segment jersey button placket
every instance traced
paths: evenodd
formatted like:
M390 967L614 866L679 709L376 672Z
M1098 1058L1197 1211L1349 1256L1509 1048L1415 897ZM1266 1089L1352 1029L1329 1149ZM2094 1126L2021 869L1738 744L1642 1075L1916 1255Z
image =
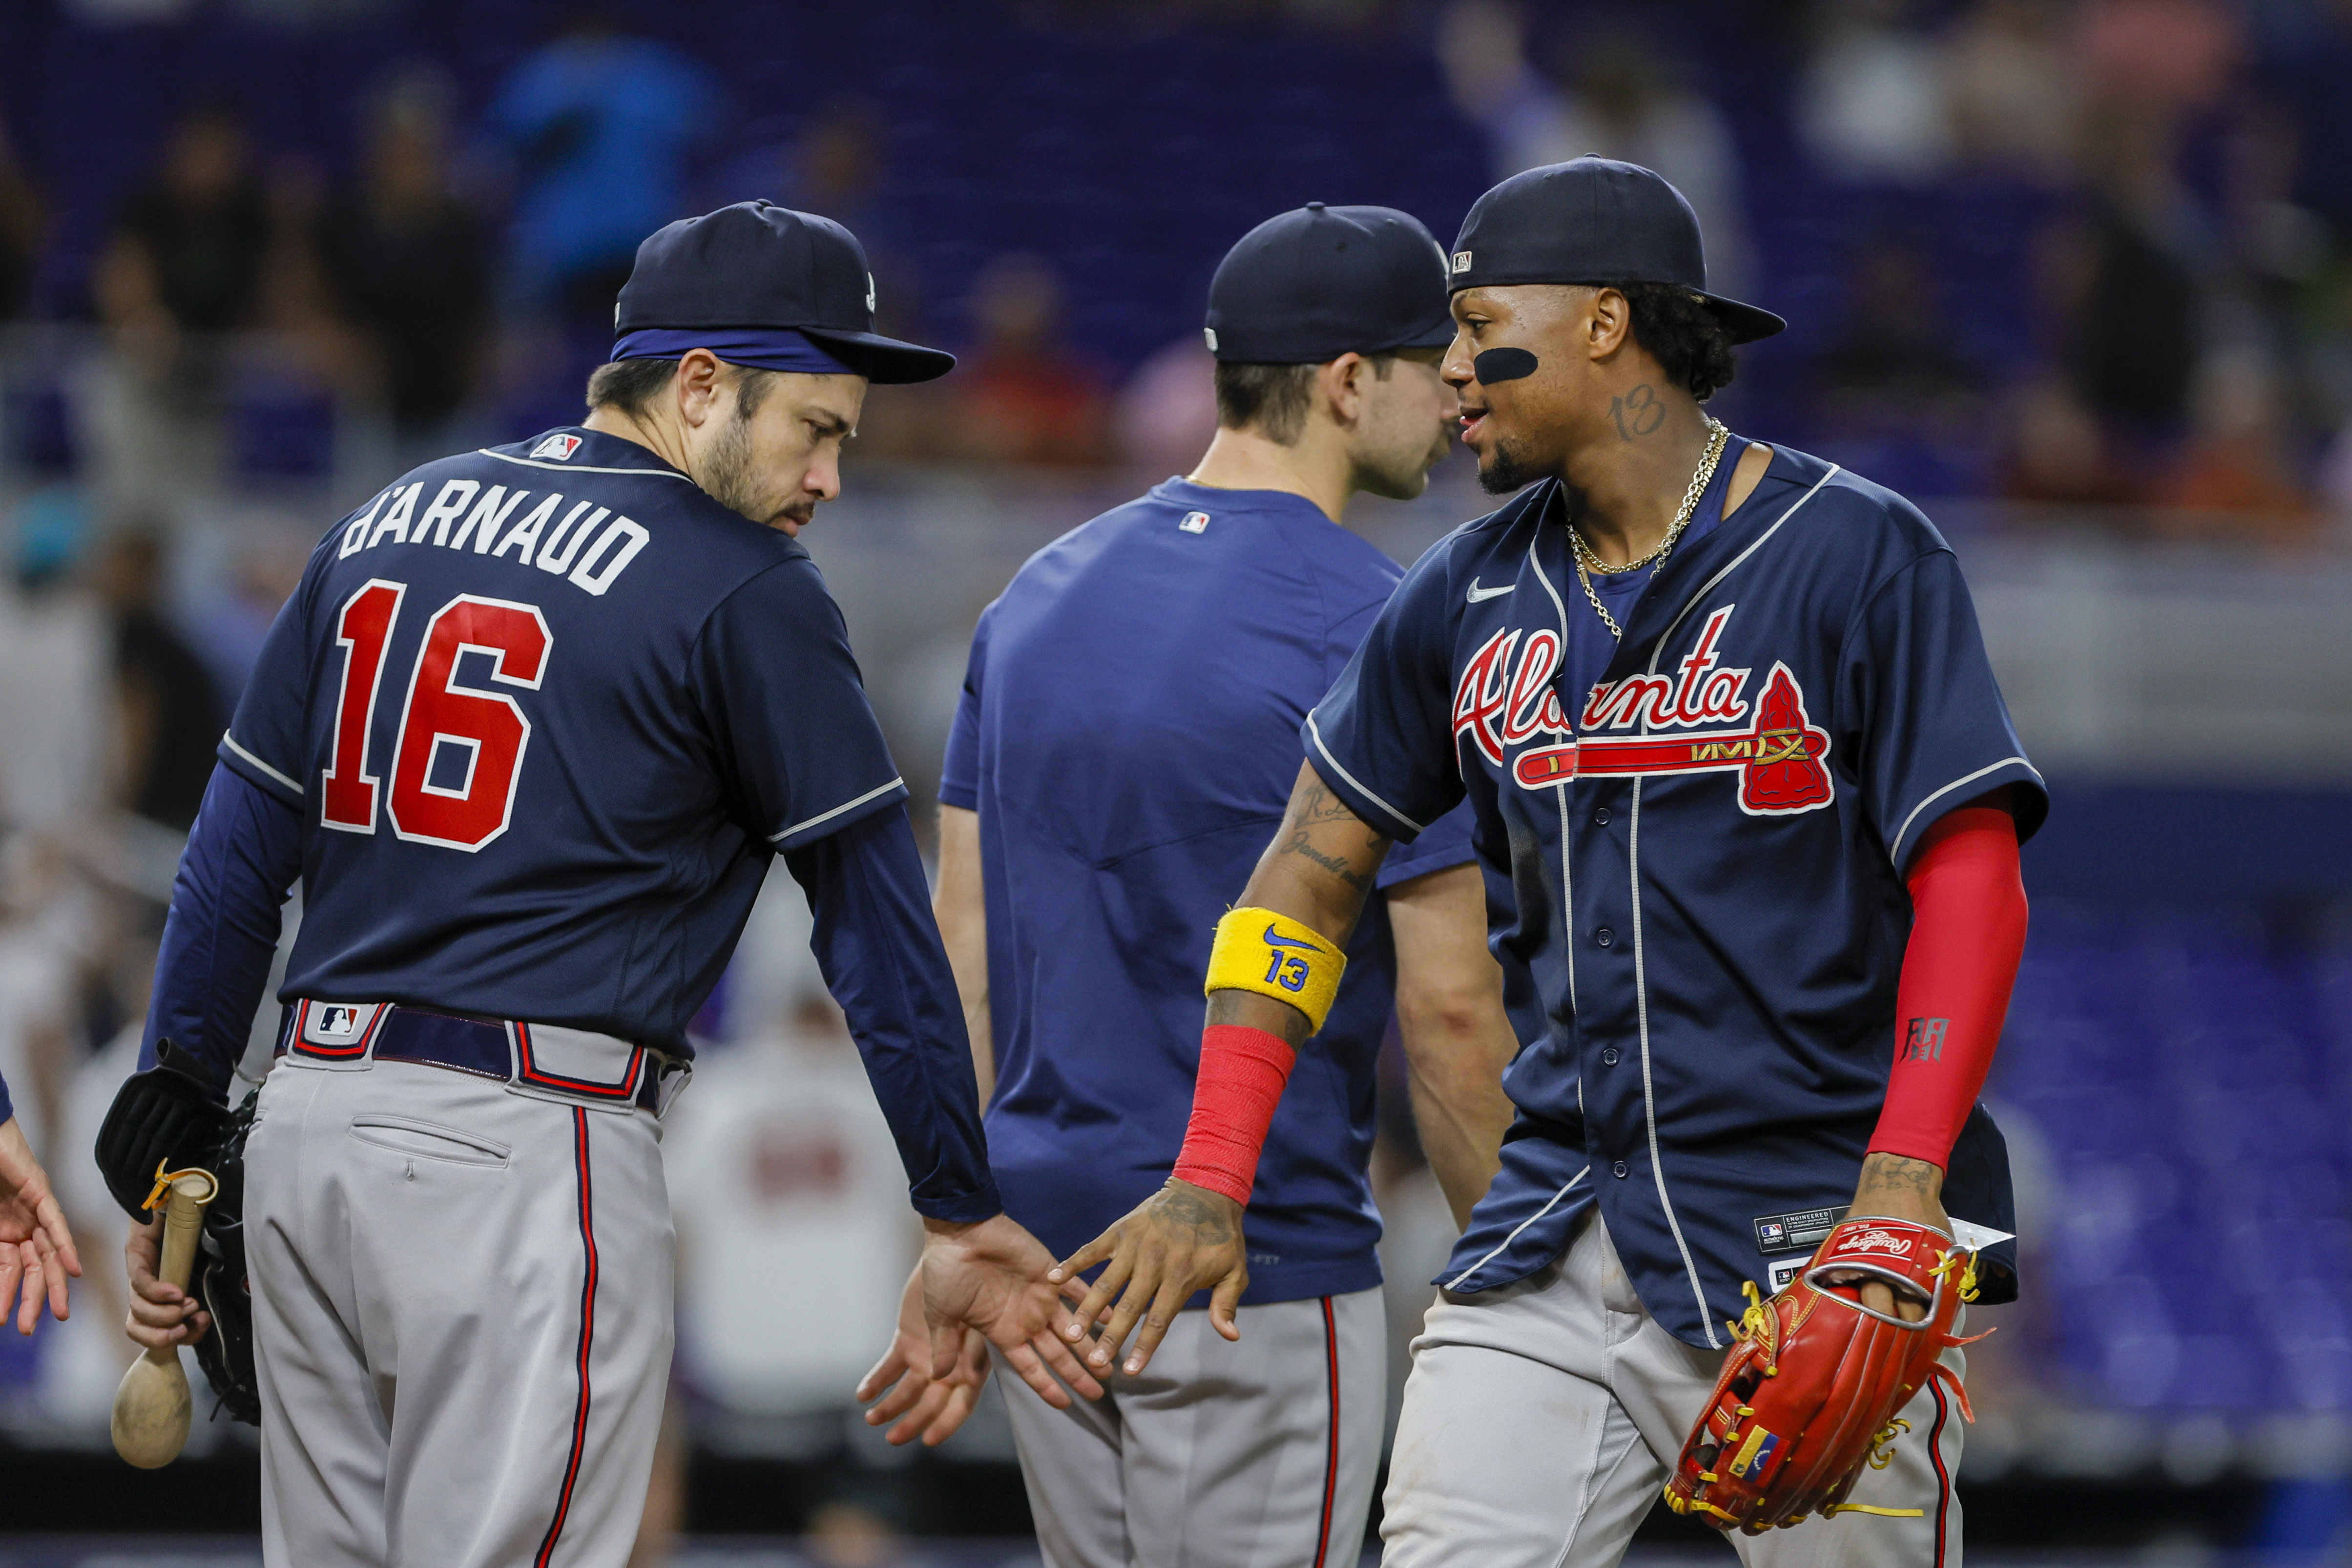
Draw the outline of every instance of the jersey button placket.
M1604 949L1612 947L1615 940L1615 934L1612 927L1603 926L1597 929L1594 934L1594 940L1597 945Z
M1617 1047L1610 1047L1603 1048L1600 1055L1601 1063L1605 1066L1616 1066L1621 1058L1621 1054Z
M1595 826L1607 826L1612 819L1612 813L1608 807L1601 806L1595 809L1591 820Z
M1612 1174L1615 1177L1622 1179L1628 1175L1628 1163L1621 1159L1612 1163L1611 1169Z

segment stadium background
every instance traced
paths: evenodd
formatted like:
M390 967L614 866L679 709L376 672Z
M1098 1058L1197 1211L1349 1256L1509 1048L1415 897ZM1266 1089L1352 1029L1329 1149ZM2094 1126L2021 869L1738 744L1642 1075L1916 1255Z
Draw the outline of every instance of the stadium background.
M2020 1164L2028 1295L1971 1361L1978 1411L1961 1488L1988 1560L2352 1561L2352 5L2338 0L1715 0L1613 5L1364 0L562 6L508 0L5 0L0 29L0 1060L94 1263L71 1324L0 1340L0 1563L250 1561L252 1434L214 1422L173 1470L134 1477L107 1452L103 1412L120 1365L120 1230L82 1152L134 1042L171 868L225 712L311 540L409 461L571 420L636 238L668 218L759 195L844 219L874 252L885 325L957 348L964 367L939 386L877 393L837 503L811 531L910 781L928 793L975 614L1030 550L1195 457L1212 421L1197 322L1213 262L1253 223L1310 199L1401 205L1445 236L1495 177L1588 150L1636 159L1675 178L1706 220L1717 284L1790 317L1716 405L1734 426L1829 456L1921 500L1962 553L2021 731L2054 785L2052 823L2025 856L2034 928L1991 1093ZM669 1141L684 1253L677 1399L644 1562L1008 1563L1032 1560L1001 1415L919 1458L886 1453L843 1409L913 1243L890 1151L783 898L766 902L702 1028L712 1045ZM1398 1359L1451 1231L1399 1116L1380 1151ZM1458 456L1419 504L1363 503L1358 525L1402 561L1484 504ZM1661 1521L1636 1554L1726 1556Z

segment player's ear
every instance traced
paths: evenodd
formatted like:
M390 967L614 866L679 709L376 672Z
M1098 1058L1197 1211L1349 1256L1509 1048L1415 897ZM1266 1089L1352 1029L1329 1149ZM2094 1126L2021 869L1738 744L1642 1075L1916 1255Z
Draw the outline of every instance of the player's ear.
M1373 374L1369 360L1351 351L1318 367L1318 381L1322 398L1336 422L1344 427L1353 426L1362 415L1366 383Z
M689 349L680 359L672 389L677 413L688 427L698 427L711 417L713 409L729 377L724 363L706 348Z
M1600 287L1579 290L1590 297L1575 302L1580 337L1591 358L1596 361L1609 359L1630 341L1631 306L1626 297L1616 288Z

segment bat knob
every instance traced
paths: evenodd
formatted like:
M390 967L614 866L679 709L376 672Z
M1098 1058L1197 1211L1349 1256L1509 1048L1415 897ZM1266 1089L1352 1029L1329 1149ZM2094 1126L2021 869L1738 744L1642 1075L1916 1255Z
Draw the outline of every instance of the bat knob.
M115 1450L132 1467L150 1469L168 1465L181 1454L190 1433L193 1417L193 1396L176 1347L148 1351L131 1364L119 1385L112 1410L110 1430Z

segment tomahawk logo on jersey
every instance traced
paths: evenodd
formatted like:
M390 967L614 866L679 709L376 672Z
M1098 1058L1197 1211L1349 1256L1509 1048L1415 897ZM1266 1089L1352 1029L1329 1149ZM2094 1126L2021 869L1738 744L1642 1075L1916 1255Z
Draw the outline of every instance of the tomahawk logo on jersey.
M731 949L773 850L796 848L905 798L831 600L807 552L789 537L735 515L638 444L577 428L433 463L398 480L328 532L276 624L219 753L228 766L304 811L307 910L283 994L394 1001L593 1030L684 1054L684 1026Z
M1505 1078L1522 1115L1498 1176L1440 1283L1472 1293L1523 1278L1559 1255L1593 1203L1654 1318L1688 1343L1719 1346L1744 1282L1765 1273L1758 1227L1797 1211L1845 1204L1885 1096L1897 969L1854 956L1903 952L1910 910L1899 872L1919 835L1945 810L2008 784L2021 836L2040 826L2045 797L2007 718L1953 554L1925 519L1899 496L1783 448L1744 505L1717 523L1726 479L1718 476L1690 531L1638 596L1619 599L1623 640L1613 643L1577 583L1559 486L1547 480L1441 542L1414 566L1305 730L1310 763L1367 824L1405 839L1470 795L1482 861L1515 879L1517 921L1498 941L1533 970L1548 1026ZM2013 1230L2004 1149L1980 1107L1955 1146L1943 1196L1953 1215ZM2010 1254L1997 1248L1986 1261L1988 1300L2014 1291Z

